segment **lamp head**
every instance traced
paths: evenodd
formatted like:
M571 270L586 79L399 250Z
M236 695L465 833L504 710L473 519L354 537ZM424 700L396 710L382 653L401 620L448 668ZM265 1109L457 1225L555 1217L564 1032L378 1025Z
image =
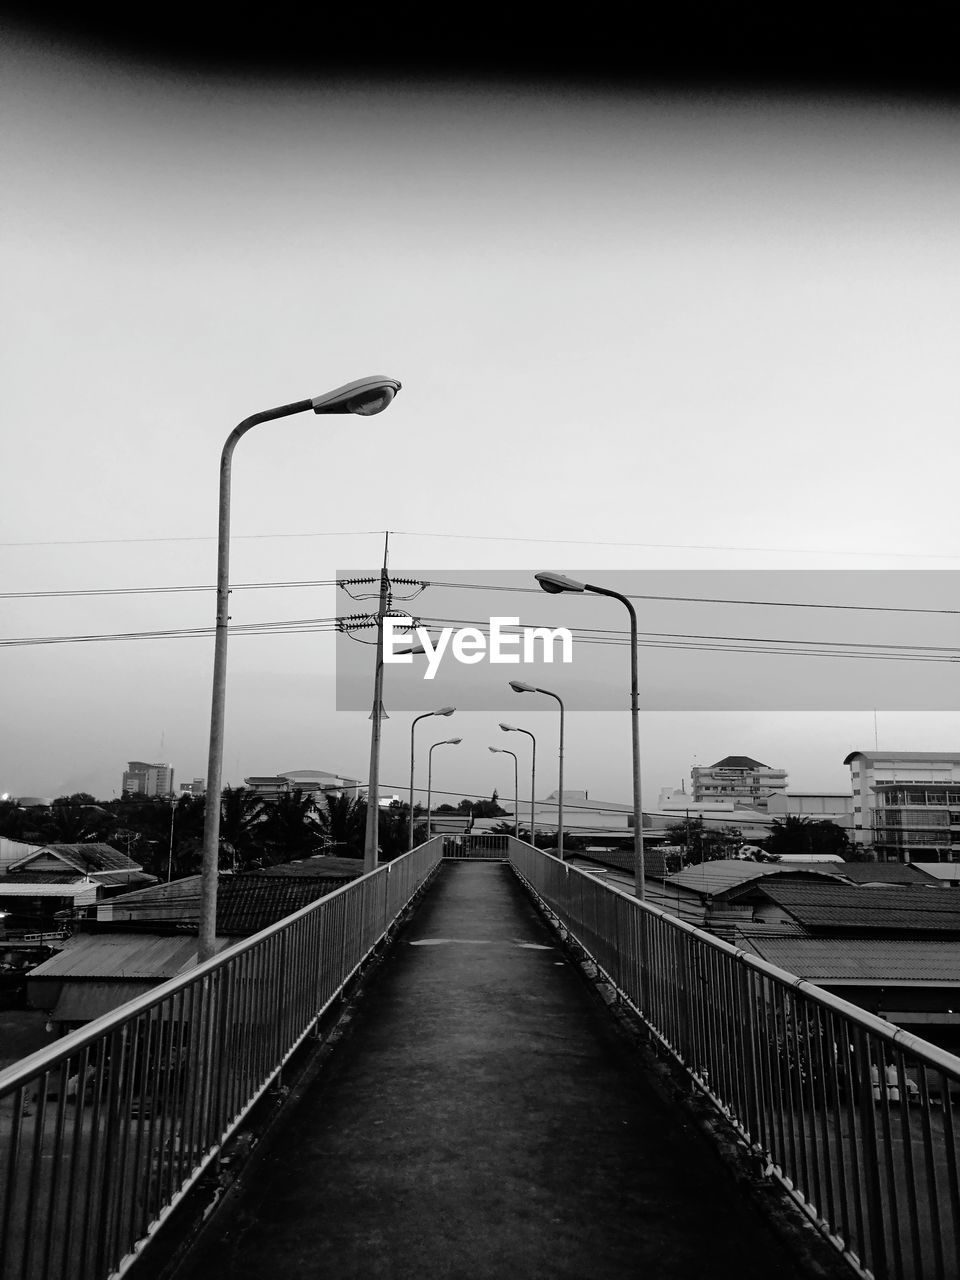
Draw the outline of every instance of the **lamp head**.
M314 412L318 414L331 414L350 413L362 416L372 416L387 408L401 388L401 384L398 380L382 376L370 376L344 385L321 396L313 398L311 402Z
M534 687L523 682L517 681L510 681L509 684L513 691L519 693L534 692L536 691Z
M502 749L492 746L488 746L488 750L493 753L501 753Z
M536 579L543 590L551 594L558 594L570 592L582 593L585 589L584 584L564 575L542 571L535 574Z
M433 715L438 716L443 716L448 717L456 712L456 708L451 706L452 707L445 707L432 712Z
M459 737L446 740L446 744L453 745L458 745L462 742L462 738Z
M519 731L516 726L515 726L501 722L498 724L502 731L506 732L511 731Z

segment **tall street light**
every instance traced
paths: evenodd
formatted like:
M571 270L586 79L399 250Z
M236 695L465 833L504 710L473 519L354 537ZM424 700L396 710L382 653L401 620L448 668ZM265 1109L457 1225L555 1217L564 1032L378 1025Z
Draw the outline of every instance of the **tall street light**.
M414 748L414 732L416 724L421 720L433 716L441 716L448 717L455 713L456 707L445 707L438 710L425 713L414 718L411 725L410 774L409 803L409 828L408 851L413 849L414 845L414 767L415 763Z
M635 894L642 901L645 897L645 865L642 820L639 732L637 615L633 604L625 595L604 587L578 581L562 575L548 572L538 572L535 576L542 589L551 594L588 592L613 598L619 601L627 608L630 618L631 652L631 718L632 754Z
M519 839L519 804L518 781L518 756L513 752L505 749L489 746L489 751L493 753L501 753L511 755L514 761L515 789L515 827L514 834L515 838Z
M220 468L216 622L212 702L203 844L198 962L208 959L214 954L225 702L229 588L230 495L232 458L237 443L251 428L264 422L311 410L318 414L353 414L371 416L387 408L402 387L398 380L375 375L352 382L320 396L284 405L252 415L238 424L227 438L222 450Z
M532 732L500 721L499 728L505 732L520 732L531 738L532 746L531 787L530 843L535 846L535 787L536 765L536 738Z
M559 749L558 836L557 850L559 858L563 860L563 821L564 817L563 798L564 733L564 704L559 695L554 692L518 681L509 681L510 686L516 693L539 693L553 698L558 702L560 709Z
M435 743L429 748L428 757L428 778L427 801L427 837L429 840L431 833L432 786L432 756L433 752L438 746L445 745L458 745L462 742L461 738L457 737Z

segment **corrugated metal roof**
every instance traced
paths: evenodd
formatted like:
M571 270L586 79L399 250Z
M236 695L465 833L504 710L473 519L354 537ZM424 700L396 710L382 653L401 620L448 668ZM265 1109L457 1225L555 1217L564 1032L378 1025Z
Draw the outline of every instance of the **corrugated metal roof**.
M107 887L122 885L139 884L144 886L156 883L158 878L143 872L120 871L112 872L93 873L97 883Z
M69 940L60 952L31 971L30 978L120 979L165 980L195 966L197 962L198 940L196 934L167 936L117 932L79 935ZM233 938L217 937L216 951L232 944Z
M158 984L152 981L130 982L78 982L65 982L57 1002L49 1016L51 1021L62 1022L88 1022L145 993Z
M960 933L960 901L957 896L937 887L929 888L921 885L873 886L834 884L803 884L774 881L757 886L758 890L810 930L883 931L892 933L911 932Z
M735 944L758 955L799 977L823 984L885 983L904 985L932 984L960 986L960 941L898 940L869 938L819 939L760 935L738 929L734 939Z
M25 897L47 897L72 899L80 904L96 900L98 886L96 882L81 877L65 883L40 882L36 881L14 882L7 878L0 879L0 898Z
M202 877L198 875L192 875L177 880L156 884L148 888L137 889L125 894L118 895L110 900L110 904L118 906L175 902L184 898L194 898L199 895ZM224 883L222 877L220 883Z
M798 865L785 865L769 863L760 863L735 859L723 859L690 866L665 878L665 884L674 884L705 894L714 895L747 885L753 881L765 877L794 877L799 876L820 878L828 874L832 864Z
M107 844L98 842L72 844L47 844L27 855L10 867L24 868L32 861L41 858L47 854L53 854L68 864L83 872L93 871L132 870L139 870L141 866L130 858Z

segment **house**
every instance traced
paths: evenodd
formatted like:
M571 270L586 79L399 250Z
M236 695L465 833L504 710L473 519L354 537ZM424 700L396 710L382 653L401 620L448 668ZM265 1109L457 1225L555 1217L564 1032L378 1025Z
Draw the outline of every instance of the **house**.
M830 883L759 879L728 894L728 906L739 914L729 938L735 945L955 1052L960 1045L960 900L931 877L928 883Z
M49 1011L49 1020L65 1033L193 967L197 962L201 877L197 875L124 894L95 906L96 916L82 923L83 930L68 941L59 954L30 972L26 996L32 1007ZM219 877L215 950L220 950L285 918L364 873L361 860L318 857L257 872Z
M154 883L155 877L145 874L138 863L106 844L93 842L84 844L54 844L27 848L27 852L7 863L4 876L0 876L0 911L3 915L2 925L6 936L59 934L61 926L57 919L93 905L104 898L136 886Z

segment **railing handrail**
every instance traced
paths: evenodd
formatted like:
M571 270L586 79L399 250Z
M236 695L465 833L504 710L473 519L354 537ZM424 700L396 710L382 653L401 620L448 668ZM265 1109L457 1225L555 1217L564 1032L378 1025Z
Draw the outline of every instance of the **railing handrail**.
M239 939L206 961L168 979L56 1040L6 1068L0 1070L0 1094L29 1082L41 1072L50 1070L60 1062L98 1040L111 1031L162 1002L180 989L185 989L244 953L260 945L271 936L288 930L294 922L320 909L328 910L330 902L338 896L351 891L361 882L389 872L394 863L400 863L420 849L422 845L394 860L355 878L250 936ZM195 935L191 932L169 936L186 938Z
M892 1043L928 1060L960 1081L960 1057L902 1028L895 1025L807 979L803 979L758 955L740 948L652 903L637 900L632 891L601 880L566 860L562 860L544 850L535 849L538 854L562 865L566 871L581 875L604 890L615 893L633 902L636 908L665 920L669 926L695 937L709 946L733 956L739 961L831 1008ZM517 841L532 850L534 846Z

